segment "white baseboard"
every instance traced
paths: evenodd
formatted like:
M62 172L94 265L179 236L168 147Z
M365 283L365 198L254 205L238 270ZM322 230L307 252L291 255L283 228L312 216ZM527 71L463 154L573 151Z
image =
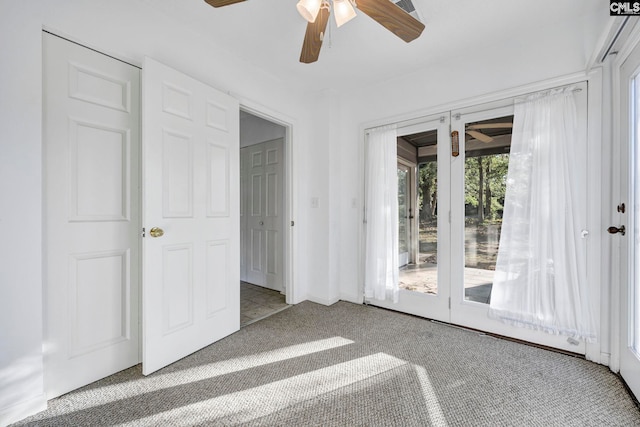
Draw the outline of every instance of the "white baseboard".
M41 394L23 402L4 408L0 408L0 426L4 427L10 424L21 420L27 417L47 409L47 402L45 394Z
M340 296L340 300L357 304L362 304L363 300L362 295L352 294L341 293Z
M308 295L307 301L308 300L312 302L328 306L332 305L340 301L340 298L331 299L327 299Z

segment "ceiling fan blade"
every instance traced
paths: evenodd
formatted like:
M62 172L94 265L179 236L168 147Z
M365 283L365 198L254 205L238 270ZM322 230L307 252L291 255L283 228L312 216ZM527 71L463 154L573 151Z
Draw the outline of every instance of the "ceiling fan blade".
M476 139L482 142L487 143L493 141L493 138L480 132L472 130L467 130L466 133Z
M226 6L245 1L246 0L205 0L206 3L214 7L221 7Z
M496 129L511 128L513 127L513 123L488 123L486 124L481 124L471 125L467 126L467 129Z
M329 10L325 8L321 8L315 21L308 23L303 44L300 58L300 62L305 63L312 63L318 60L322 43L329 17Z
M388 0L356 0L357 8L399 37L407 43L419 37L426 26L395 4Z

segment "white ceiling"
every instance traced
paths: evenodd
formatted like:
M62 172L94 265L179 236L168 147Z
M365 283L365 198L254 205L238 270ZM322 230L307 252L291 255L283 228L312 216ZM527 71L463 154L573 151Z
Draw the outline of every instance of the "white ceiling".
M426 27L421 37L408 45L360 11L357 17L338 29L332 19L318 62L311 64L300 64L299 59L306 23L299 15L295 7L297 0L251 0L221 8L213 8L201 0L141 0L158 12L163 13L219 46L223 45L233 54L268 73L300 87L333 88L366 85L401 75L471 53L499 49L502 44L521 39L528 44L522 48L535 50L531 43L535 35L557 34L559 38L569 32L584 32L585 46L576 46L577 49L592 49L608 22L608 3L604 0L412 0ZM585 52L585 64L592 51Z

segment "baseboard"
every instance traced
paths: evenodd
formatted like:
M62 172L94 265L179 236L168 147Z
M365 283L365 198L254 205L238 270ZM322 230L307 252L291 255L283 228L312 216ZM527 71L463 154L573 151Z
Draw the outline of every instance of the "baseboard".
M309 295L308 296L307 300L316 303L328 306L332 305L340 301L340 298L330 299L321 298Z
M361 304L363 303L363 299L362 295L352 294L341 293L339 298L340 300L348 302L357 304Z
M608 353L601 353L600 360L600 364L610 367L611 355Z
M21 420L27 417L47 409L47 402L45 394L41 394L23 402L4 408L0 408L0 426L4 427L10 424Z

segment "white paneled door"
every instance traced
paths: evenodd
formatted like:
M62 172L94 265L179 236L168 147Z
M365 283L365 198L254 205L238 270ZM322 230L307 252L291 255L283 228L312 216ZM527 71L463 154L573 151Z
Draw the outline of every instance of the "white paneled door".
M132 66L52 35L43 32L44 53L43 116L45 203L45 262L46 268L44 300L45 314L45 385L47 397L52 398L139 363L139 278L139 182L137 170L139 150L140 70Z
M620 135L620 193L615 217L617 222L609 228L608 232L614 234L614 247L620 247L613 253L619 253L620 295L620 373L636 397L640 399L640 146L640 45L635 47L620 69L621 112Z
M239 240L239 105L235 99L154 60L145 57L143 68L143 180L143 223L146 233L143 243L143 374L149 374L234 332L239 329Z
M244 211L244 245L246 281L261 286L280 291L284 291L284 249L283 245L284 225L284 139L280 138L251 146L241 149L244 165L243 183Z

